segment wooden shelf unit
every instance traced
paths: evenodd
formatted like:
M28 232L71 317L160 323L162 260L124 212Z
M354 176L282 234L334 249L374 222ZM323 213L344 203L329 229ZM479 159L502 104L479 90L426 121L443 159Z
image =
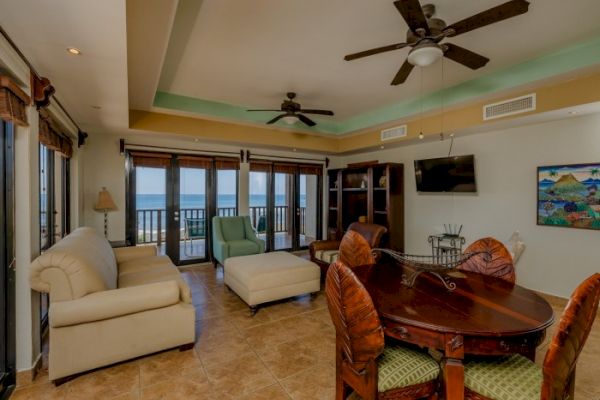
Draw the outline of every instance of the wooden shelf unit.
M398 251L404 251L404 184L403 165L394 163L385 163L366 166L327 170L327 180L329 199L327 221L327 231L329 239L340 239L352 222L358 221L360 216L364 216L367 222L382 225L388 229L388 233L384 238L382 245ZM385 176L386 184L383 188L379 182Z

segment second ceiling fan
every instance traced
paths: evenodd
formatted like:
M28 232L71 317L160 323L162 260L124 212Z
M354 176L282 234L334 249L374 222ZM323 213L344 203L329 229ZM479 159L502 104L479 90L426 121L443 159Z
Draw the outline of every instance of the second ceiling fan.
M299 120L311 128L317 124L305 115L303 114L311 114L333 116L334 112L329 110L309 109L302 109L301 105L293 100L296 96L296 93L292 92L286 93L287 98L282 102L279 110L273 109L260 109L246 110L250 112L283 112L281 114L268 121L267 124L272 124L282 119L288 124L292 124Z
M392 81L391 85L398 85L405 82L415 65L420 66L428 66L443 56L474 70L485 66L490 59L456 45L449 43L439 44L444 38L456 36L491 24L523 14L528 11L529 2L525 0L512 0L447 26L443 20L433 17L435 10L435 6L430 4L421 7L419 0L398 0L393 3L408 25L406 42L384 46L348 55L344 59L349 61L381 53L408 47L412 47L407 58Z

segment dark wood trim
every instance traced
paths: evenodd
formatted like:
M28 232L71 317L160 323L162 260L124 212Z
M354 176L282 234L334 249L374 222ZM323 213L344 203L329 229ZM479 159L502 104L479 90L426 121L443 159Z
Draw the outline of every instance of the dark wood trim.
M0 398L8 398L16 386L16 339L15 316L15 263L14 212L14 125L8 122L0 121L0 251L0 265L1 269L0 276Z

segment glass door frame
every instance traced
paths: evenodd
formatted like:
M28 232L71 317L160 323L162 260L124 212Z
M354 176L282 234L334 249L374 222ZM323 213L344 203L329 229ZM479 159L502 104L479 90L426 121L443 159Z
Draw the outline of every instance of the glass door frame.
M300 175L311 175L309 174L301 174L298 169L292 174L292 194L292 206L290 212L294 214L291 219L292 225L292 235L291 247L275 249L275 205L276 207L275 175L282 172L275 172L272 167L269 171L265 171L267 179L267 210L266 214L267 218L266 228L266 251L295 251L306 250L309 246L300 246L300 220L301 216L300 205ZM323 204L323 174L314 174L317 177L316 234L315 240L322 240Z
M16 384L16 339L15 316L15 264L14 213L14 126L8 122L0 120L0 177L1 181L0 208L0 262L2 266L0 276L0 398L4 399L9 397Z
M165 252L172 260L178 266L207 262L212 259L212 218L218 214L217 203L217 175L219 170L226 170L230 168L219 168L216 164L216 157L208 156L198 156L212 159L210 168L197 168L205 170L205 257L182 260L180 252L181 235L180 226L181 221L180 198L180 173L179 156L194 156L194 154L188 154L164 152L159 153L171 156L170 161L165 168L165 197ZM137 244L136 178L136 168L131 154L127 150L126 158L126 246L133 246ZM236 182L236 214L239 214L239 170L235 170ZM187 168L196 168L196 167L183 167Z
M166 241L166 254L170 256L175 264L179 266L207 262L210 260L211 236L210 222L215 208L213 196L216 189L214 168L181 167L178 162L177 155L174 154L172 159L170 168L167 169L167 177L166 222L167 226ZM181 217L180 192L181 188L180 173L180 168L201 169L205 170L205 209L204 213L205 219L205 250L204 257L193 258L189 259L182 259L181 254Z

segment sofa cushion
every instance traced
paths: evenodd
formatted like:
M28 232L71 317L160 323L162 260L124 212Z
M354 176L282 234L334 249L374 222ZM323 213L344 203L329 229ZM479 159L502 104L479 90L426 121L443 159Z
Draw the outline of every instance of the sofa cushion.
M229 248L229 257L242 256L260 253L259 245L255 242L248 240L233 240L228 242Z
M230 217L226 218L220 218L221 230L223 237L227 242L241 240L245 239L245 233L244 222L242 217Z
M177 268L171 263L168 265L157 265L150 269L122 274L119 276L118 287L121 288L144 285L150 283L160 282L172 280L176 281L179 284L181 300L187 303L191 303L191 291L188 285L182 278Z
M83 227L75 230L34 260L31 265L30 278L31 287L35 290L50 293L52 301L70 300L79 298L88 294L104 290L115 289L117 285L117 268L115 256L109 243L105 238L93 229L88 227Z
M118 272L119 276L130 273L144 271L153 269L159 266L171 266L172 262L168 256L147 256L145 257L137 258L122 262L118 264Z

